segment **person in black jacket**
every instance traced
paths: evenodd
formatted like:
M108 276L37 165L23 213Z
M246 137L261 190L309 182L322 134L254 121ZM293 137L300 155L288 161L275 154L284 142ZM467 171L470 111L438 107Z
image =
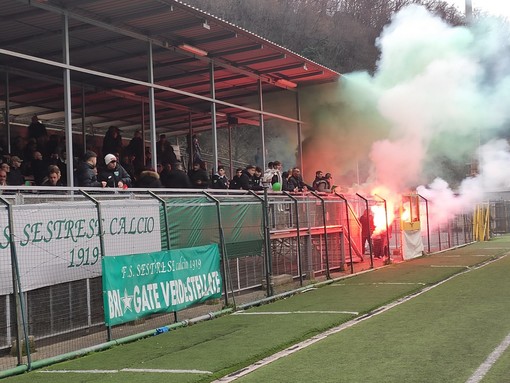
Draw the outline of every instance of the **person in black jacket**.
M236 173L233 177L229 184L229 189L235 189L237 190L241 189L241 185L240 181L241 175L242 177L243 169L241 168L238 168L236 169Z
M97 178L97 167L96 169L97 161L97 154L92 151L87 151L83 157L83 161L79 163L76 169L76 185L83 187L101 187L102 185Z
M299 168L296 167L292 169L292 176L289 178L288 183L288 187L289 191L298 192L305 192L309 190L314 191L315 189L311 186L307 184L304 182Z
M193 165L193 169L188 174L192 184L193 188L202 189L208 188L209 184L209 177L203 161L199 162L195 162Z
M229 187L229 181L227 177L226 178L226 174L224 166L220 165L219 167L218 165L218 172L212 176L212 188L217 189L228 189Z
M142 138L142 134L140 130L137 130L125 150L126 154L133 157L133 165L135 170L135 174L139 173L143 170L144 166L144 143Z
M173 167L169 164L166 165L160 175L161 181L164 187L169 188L192 188L192 185L190 179L184 170L181 162L177 161Z
M130 187L132 182L131 178L125 169L118 163L115 155L111 154L107 154L104 159L105 160L106 168L101 171L98 177L98 179L101 183L103 187L116 187L121 188Z
M159 188L163 187L163 186L160 180L160 176L158 173L151 170L145 170L140 173L140 174L136 183L136 187L143 188L151 189L154 188Z
M65 186L61 180L61 172L58 166L56 165L50 165L48 168L48 174L45 180L42 184L41 186Z
M49 164L47 160L44 160L41 152L35 151L32 155L33 157L30 164L31 171L34 178L35 185L42 185L46 177Z
M10 185L23 185L25 182L25 178L20 169L23 160L21 159L17 156L12 156L11 159L10 171L8 174L7 179L7 183Z
M104 155L110 153L121 154L123 148L122 141L121 133L119 128L115 126L110 126L107 131L103 140L102 154Z
M248 165L243 172L239 180L241 187L241 189L246 190L263 190L262 186L256 184L255 180L255 176L256 168L254 165Z
M163 166L170 163L173 167L177 161L177 158L174 149L170 143L167 139L165 134L161 134L160 139L156 144L156 150L158 162L160 162Z

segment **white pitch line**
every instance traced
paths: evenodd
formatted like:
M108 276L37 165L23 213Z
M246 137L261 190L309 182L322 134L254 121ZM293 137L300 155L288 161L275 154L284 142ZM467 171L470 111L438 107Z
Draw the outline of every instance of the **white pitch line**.
M120 371L118 370L41 370L36 372L41 373L52 373L63 374L67 373L86 374L84 373L91 374L106 374L117 373Z
M490 369L497 361L502 355L505 351L510 345L510 334L508 334L505 339L501 342L487 358L466 382L467 383L477 383L481 381Z
M431 268L463 268L470 269L470 266L462 265L430 265Z
M342 314L359 315L359 312L347 311L293 311L271 312L252 312L238 311L231 315L279 315L302 314Z
M184 374L212 374L212 371L205 371L193 369L192 370L174 369L140 369L128 368L124 368L119 370L42 370L37 372L42 373L53 373L64 374L68 373L83 374L109 374L123 372L148 373L161 373Z
M377 285L426 285L426 283L420 282L374 282L372 283L341 283L343 284L337 283L330 285L332 286L356 286Z
M431 290L459 276L474 270L479 269L506 257L507 255L489 261L481 265L467 269L433 285L428 286L417 292L406 296L363 315L324 332L267 357L248 366L214 381L211 383L228 383L236 380L260 368L270 364L278 360L310 346L330 336L389 310Z
M186 373L193 374L212 374L212 372L210 371L197 370L195 369L190 370L172 369L171 370L167 369L138 369L128 368L124 368L119 371L123 372L127 372L156 373L169 373L188 374Z

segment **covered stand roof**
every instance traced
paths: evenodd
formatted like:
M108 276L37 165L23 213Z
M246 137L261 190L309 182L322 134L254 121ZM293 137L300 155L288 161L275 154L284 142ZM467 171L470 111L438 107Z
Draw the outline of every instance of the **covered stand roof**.
M152 47L157 132L180 132L188 130L191 115L193 127L210 126L210 66L213 61L218 125L226 124L229 117L255 124L259 116L246 104L248 99L257 97L260 78L263 94L282 89L335 81L339 74L254 34L178 1L164 0L0 0L0 70L9 74L0 80L8 83L8 95L4 85L0 91L1 103L5 109L8 97L10 121L28 123L34 113L51 126L64 126L64 85L62 72L64 60L64 15L68 15L69 51L72 89L71 95L73 126L76 131L81 131L82 115L88 125L101 132L113 124L125 131L138 129L148 118L149 41ZM229 104L244 105L249 109L243 110Z

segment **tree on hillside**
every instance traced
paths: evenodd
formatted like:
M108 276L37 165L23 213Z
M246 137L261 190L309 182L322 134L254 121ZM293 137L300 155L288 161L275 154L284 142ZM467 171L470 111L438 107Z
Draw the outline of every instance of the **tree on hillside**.
M423 5L452 25L458 25L464 23L464 17L452 6L442 0L217 0L213 1L201 0L187 0L188 3L270 40L308 58L342 73L363 70L374 71L379 54L374 42L393 14L405 6L414 3Z

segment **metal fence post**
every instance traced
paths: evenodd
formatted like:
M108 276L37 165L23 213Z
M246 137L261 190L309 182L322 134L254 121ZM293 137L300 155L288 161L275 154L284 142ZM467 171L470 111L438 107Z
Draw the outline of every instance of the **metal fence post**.
M424 197L419 194L417 195L425 201L426 212L427 224L427 235L428 253L432 252L431 251L430 236L429 213L428 202L428 200Z
M270 240L269 220L268 209L268 189L266 186L264 189L264 198L263 198L256 194L253 190L249 190L250 194L251 194L261 201L263 212L264 240L265 257L266 277L266 293L268 297L273 295L272 270L272 262Z
M373 255L372 238L372 234L370 228L369 229L369 239L370 259L370 267L372 270L374 266L373 263ZM365 209L366 214L367 222L369 222L369 208L368 199L365 198L358 193L356 193L356 195L365 201L365 205L366 211ZM362 245L363 249L364 247L364 242Z
M83 190L79 192L92 202L93 202L96 207L97 211L98 221L98 231L100 248L101 254L101 258L105 257L104 235L103 222L100 205L100 202L91 196ZM112 338L111 325L107 324L107 340L111 342Z
M170 233L168 220L167 211L167 202L162 198L157 195L153 192L149 190L149 194L156 199L162 204L164 212L165 236L166 234L167 242L167 250L171 249L170 237Z
M27 357L27 369L31 370L31 357L28 333L26 314L24 303L24 299L22 295L22 289L19 268L16 251L13 228L14 228L13 220L12 205L2 197L0 197L0 201L7 207L9 232L9 242L11 257L12 285L15 304L16 333L17 357L18 366L22 364L23 360L21 342L21 335L22 333L25 344L25 350Z
M350 264L351 274L355 273L354 272L353 260L352 255L351 232L350 228L349 211L348 201L347 200L343 195L339 194L335 191L334 194L336 195L344 201L345 205L346 218L347 230L347 235L349 247L349 254Z
M385 214L386 233L387 243L388 249L387 247L388 252L387 257L387 262L391 264L390 247L389 249L390 244L389 231L388 220L387 203L386 199L383 198L377 194L374 195L379 198L384 202ZM384 252L384 247L383 250Z
M442 249L441 238L441 226L439 223L438 228L438 235L439 251L443 250Z
M163 207L164 215L165 232L167 239L167 250L171 250L171 246L170 239L171 239L170 234L167 211L167 203L164 199L160 197L150 190L149 189L149 194L156 199L161 203ZM178 322L178 318L177 311L174 311L174 322Z
M229 306L228 293L227 282L230 282L230 275L227 275L227 265L228 259L227 255L222 221L220 201L216 198L206 191L203 191L204 195L208 198L215 202L217 210L217 217L219 229L219 238L220 244L221 258L223 261L223 267L222 267L224 275L224 288L225 302L225 306Z
M297 250L298 258L298 269L300 282L300 286L303 286L303 278L302 255L301 250L300 231L299 214L298 201L294 196L290 195L290 193L286 191L282 191L286 195L294 202L296 217Z
M323 220L324 236L325 242L326 264L326 277L327 279L331 279L330 273L329 262L328 240L327 226L326 219L326 215L325 200L315 192L311 190L311 194L313 195L321 201L322 209Z

